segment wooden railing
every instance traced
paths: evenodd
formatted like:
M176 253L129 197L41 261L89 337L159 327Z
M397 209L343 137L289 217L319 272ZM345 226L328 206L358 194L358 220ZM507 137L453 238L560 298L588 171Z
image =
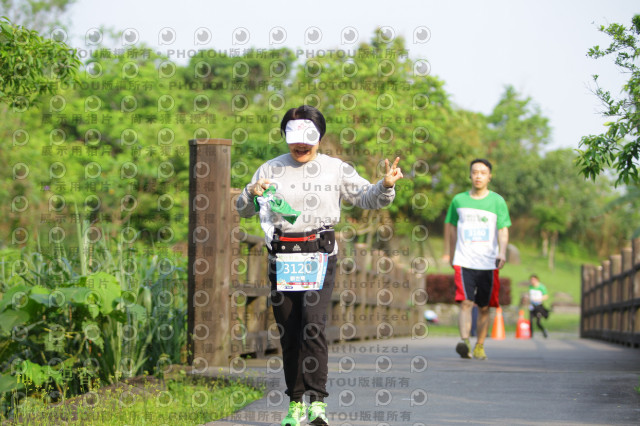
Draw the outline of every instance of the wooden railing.
M640 343L640 239L636 239L632 241L632 247L623 249L620 254L613 255L598 266L590 265L582 265L582 295L580 337L596 338L637 347Z

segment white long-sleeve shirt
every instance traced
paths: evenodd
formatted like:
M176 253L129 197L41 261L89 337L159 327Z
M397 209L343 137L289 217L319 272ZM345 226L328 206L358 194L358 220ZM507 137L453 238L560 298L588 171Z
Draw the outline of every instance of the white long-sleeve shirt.
M352 166L342 160L319 153L314 160L306 163L298 163L287 153L266 162L255 172L250 183L245 187L236 203L236 207L241 217L250 217L256 213L252 195L249 192L249 187L260 179L268 179L276 188L276 196L280 197L301 214L293 225L284 220L274 224L285 232L300 232L313 230L323 225L332 226L340 221L340 204L343 199L363 209L378 209L389 205L395 197L395 188L384 188L382 179L374 185L360 176Z

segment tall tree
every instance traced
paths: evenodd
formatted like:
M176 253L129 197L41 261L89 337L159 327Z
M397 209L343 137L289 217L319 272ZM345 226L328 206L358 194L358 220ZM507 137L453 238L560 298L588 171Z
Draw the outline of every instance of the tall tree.
M613 191L611 179L604 175L595 182L586 180L575 163L577 155L573 149L560 149L545 153L539 164L538 182L539 190L529 198L532 206L531 214L537 221L536 231L541 239L543 249L548 246L548 251L543 255L549 259L550 266L554 263L554 233L558 233L556 242L558 251L565 253L586 248L592 252L597 252L601 255L608 255L610 250L623 244L631 235L634 228L640 224L637 203L630 203L628 198L620 198L620 190ZM631 191L628 196L634 196Z
M616 23L600 27L600 31L612 37L612 43L604 50L596 45L588 51L587 55L596 59L615 54L615 63L624 73L629 75L629 80L622 86L621 97L614 97L610 92L598 86L595 93L605 106L604 115L613 119L604 125L609 128L601 134L582 137L577 163L585 176L593 180L611 166L617 175L616 185L621 183L640 182L639 168L640 148L640 68L637 63L640 52L640 15L635 15L629 28ZM597 86L599 76L594 74L593 78Z
M559 239L566 233L576 217L575 210L583 207L582 200L577 198L575 194L587 193L589 188L580 188L585 184L572 163L574 156L571 150L555 150L547 153L539 162L539 172L536 176L538 188L535 195L530 199L532 207L531 214L538 222L536 229L540 236L542 248L542 255L548 259L548 268L553 270L555 263L555 254Z
M538 191L537 174L538 176L540 158L539 151L548 141L550 130L547 118L542 115L538 108L529 97L523 97L511 86L507 86L503 95L491 114L487 118L487 150L486 155L495 165L492 188L507 199L511 214L517 216L529 211L531 207L530 202L531 196Z
M73 82L80 62L74 49L70 49L64 42L42 37L39 33L21 26L13 24L4 16L0 21L0 103L11 103L17 109L26 109L36 95L56 92L60 82Z

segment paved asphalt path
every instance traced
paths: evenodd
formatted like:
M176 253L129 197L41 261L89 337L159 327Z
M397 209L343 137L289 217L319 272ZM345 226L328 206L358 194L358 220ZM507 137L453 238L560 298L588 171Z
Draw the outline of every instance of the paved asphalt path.
M606 342L557 335L547 339L520 340L509 336L504 340L487 339L485 347L489 360L462 360L453 349L459 340L452 337L429 337L413 340L409 338L344 343L330 346L327 412L331 426L476 424L481 425L640 425L640 394L634 388L640 385L640 350ZM271 359L268 364L258 360L242 374L255 374L267 387L264 398L254 402L227 419L210 423L206 425L279 425L287 410L288 398L283 393L286 388L278 359Z

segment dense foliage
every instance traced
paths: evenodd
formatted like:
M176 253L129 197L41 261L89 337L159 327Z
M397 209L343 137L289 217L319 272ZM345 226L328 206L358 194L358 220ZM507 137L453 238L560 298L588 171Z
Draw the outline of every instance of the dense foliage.
M167 365L185 362L187 304L186 299L186 259L160 247L153 253L141 249L140 244L131 243L135 234L123 233L113 241L98 228L76 217L77 236L80 253L69 252L61 242L62 228L54 230L56 241L51 254L11 250L0 251L2 266L2 296L0 304L0 418L12 415L16 403L25 397L35 395L42 400L54 402L99 386L147 372L161 375Z
M398 185L396 202L383 212L369 213L345 206L345 221L357 220L360 234L375 234L376 224L394 222L396 234L419 234L416 227L440 228L443 214L453 194L468 188L468 162L475 157L487 157L495 163L492 189L504 196L515 219L514 236L545 239L544 232L558 233L558 244L580 245L593 240L598 248L605 244L593 229L606 218L610 224L629 213L628 209L604 210L619 194L609 189L605 179L597 183L585 182L571 163L576 156L567 150L540 153L549 142L550 128L534 102L508 86L493 112L488 116L459 109L451 103L443 81L430 74L427 61L410 58L401 37L388 44L375 36L352 51L306 57L306 52L285 49L239 51L237 57L213 50L196 52L184 67L143 47L124 50L96 49L84 65L76 83L60 84L55 95L41 97L39 104L22 112L6 106L1 112L0 136L11 142L0 161L0 212L4 219L1 228L16 241L35 241L37 227L44 233L69 215L69 209L75 202L82 208L82 216L111 234L127 226L140 231L143 240L173 244L187 240L188 139L214 137L233 139L231 186L243 187L261 162L287 151L278 128L285 109L305 103L319 107L328 119L328 131L320 150L353 163L361 174L373 182L381 177L384 159L399 156L406 177ZM616 245L632 232L621 224L607 232L607 242ZM244 222L251 232L260 232L255 222ZM638 221L635 213L628 222Z
M616 184L640 183L640 158L640 68L637 63L640 52L640 15L634 15L630 27L615 23L600 27L600 31L611 37L611 44L603 49L596 45L588 51L588 56L597 59L611 55L615 55L615 63L629 78L620 90L621 96L612 95L610 91L597 86L596 95L605 107L604 115L613 119L607 123L608 130L602 134L585 136L581 141L578 162L581 171L586 177L594 179L611 167L617 175ZM599 75L593 75L594 80L597 84Z
M36 95L55 93L58 83L72 83L80 62L74 50L62 42L42 37L38 32L13 24L5 17L0 17L0 102L10 103L14 111L24 111L29 107Z

